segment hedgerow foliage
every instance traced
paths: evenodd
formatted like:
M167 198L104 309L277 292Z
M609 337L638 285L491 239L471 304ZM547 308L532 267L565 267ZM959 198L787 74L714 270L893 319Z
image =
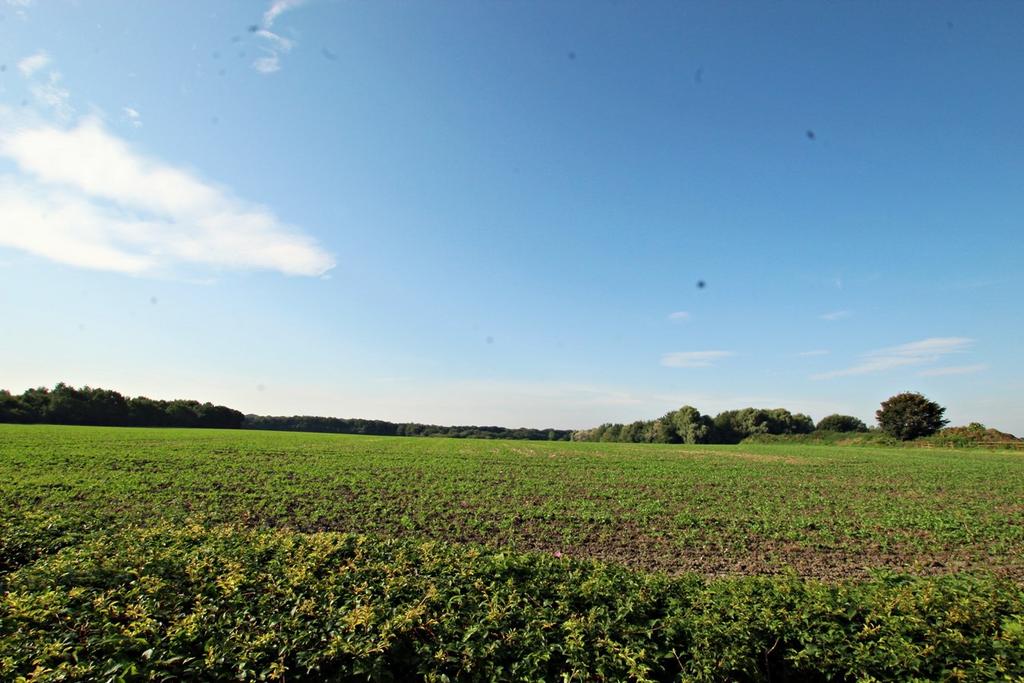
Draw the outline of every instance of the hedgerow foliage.
M954 575L924 579L881 574L866 582L827 584L789 577L705 580L692 574L676 578L539 554L516 554L429 542L389 541L348 534L248 530L227 526L161 525L93 535L58 550L44 543L37 555L4 547L4 565L13 571L0 574L0 679L53 680L577 680L818 680L1001 679L1024 675L1024 587L986 576Z

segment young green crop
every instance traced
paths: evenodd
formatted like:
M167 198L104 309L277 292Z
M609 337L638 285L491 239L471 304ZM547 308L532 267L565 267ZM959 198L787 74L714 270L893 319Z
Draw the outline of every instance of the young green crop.
M713 447L388 438L289 433L0 425L0 516L58 513L101 527L127 522L176 521L197 516L217 522L310 531L330 530L468 543L613 561L641 569L721 575L778 573L791 569L801 575L822 578L861 576L870 568L886 568L923 574L982 568L1018 578L1024 576L1024 457L1014 453L758 444Z
M0 680L558 680L1020 680L1024 675L1024 458L1012 453L759 444L708 447L383 438L289 433L0 425Z

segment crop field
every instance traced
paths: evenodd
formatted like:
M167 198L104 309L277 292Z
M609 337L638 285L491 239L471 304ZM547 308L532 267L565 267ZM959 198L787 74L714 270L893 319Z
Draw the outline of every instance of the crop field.
M790 445L686 446L395 438L269 432L0 425L0 679L53 680L269 679L358 680L415 677L437 680L885 680L1024 680L1024 454L992 451Z

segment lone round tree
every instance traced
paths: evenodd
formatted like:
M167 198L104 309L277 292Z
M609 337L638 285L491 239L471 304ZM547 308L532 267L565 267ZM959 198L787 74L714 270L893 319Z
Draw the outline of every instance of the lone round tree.
M876 413L876 418L882 430L893 437L905 440L931 435L949 422L942 417L946 409L916 392L906 392L891 397L882 403L880 408Z

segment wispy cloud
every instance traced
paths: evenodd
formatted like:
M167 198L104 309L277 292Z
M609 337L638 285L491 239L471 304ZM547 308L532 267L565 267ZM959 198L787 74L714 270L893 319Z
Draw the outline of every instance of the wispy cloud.
M30 86L30 92L38 104L49 110L62 121L68 121L74 113L74 109L70 106L70 92L65 88L61 86L62 75L56 71L51 71L46 81L35 83Z
M287 52L291 50L294 44L292 41L271 31L266 28L256 30L255 35L269 42L274 49L283 52Z
M253 68L257 71L263 74L271 74L280 70L280 59L277 53L258 58L253 63Z
M850 317L853 314L847 310L837 310L820 315L819 318L828 321L836 321Z
M285 12L304 4L305 0L274 0L264 14L263 19L264 26L268 27L272 27L277 18Z
M27 78L31 77L35 72L46 67L50 63L50 59L48 55L44 50L24 58L17 63L17 66L22 75Z
M305 0L274 0L263 15L261 24L254 32L257 37L262 40L264 44L262 48L265 54L253 61L252 67L260 73L267 75L277 72L281 69L281 55L290 52L294 45L292 41L280 35L272 30L276 21L282 14L303 4Z
M29 91L37 104L59 118L65 121L71 118L74 110L70 105L70 92L61 85L62 75L58 70L50 70L44 79L36 78L36 74L50 65L51 59L45 51L40 51L19 61L17 66L22 75L29 81Z
M966 351L973 343L974 339L959 337L935 337L874 351L864 354L862 362L849 368L811 375L811 379L819 380L876 373L909 366L923 365L937 362L945 356Z
M6 0L6 4L10 7L14 9L15 14L20 20L24 21L28 19L28 8L34 4L35 0Z
M678 352L667 353L662 356L660 364L666 367L681 368L693 368L712 367L716 361L735 355L732 351L714 350L712 351L700 351Z
M108 132L99 120L92 117L72 127L41 124L0 133L0 156L13 160L22 172L20 176L0 176L0 245L17 248L55 261L81 267L135 274L167 274L183 266L219 269L269 269L292 275L319 276L334 266L333 258L306 235L279 220L269 209L240 200L222 188L205 182L188 172L136 153L126 142Z
M141 115L135 108L125 106L122 110L125 117L132 126L137 128L142 126Z
M691 318L691 314L686 311L676 311L669 314L668 317L669 321L680 322L689 321Z
M827 355L831 352L827 350L817 349L815 350L811 350L800 352L796 355L803 357L810 357Z
M988 365L982 364L973 364L975 365L952 366L928 369L919 372L918 375L924 377L929 377L955 375L971 374L983 371L988 369Z

